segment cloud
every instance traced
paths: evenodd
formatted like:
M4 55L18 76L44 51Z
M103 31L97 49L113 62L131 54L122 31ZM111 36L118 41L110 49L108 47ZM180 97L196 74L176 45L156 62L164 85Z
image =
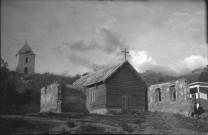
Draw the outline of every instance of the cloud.
M195 70L199 68L204 67L207 63L207 59L201 55L192 55L190 56L183 59L185 60L180 60L179 62L186 67L191 71Z
M78 66L82 66L84 70L83 73L85 72L89 72L96 71L103 68L107 66L107 64L98 64L91 61L87 59L82 57L83 56L79 56L75 54L70 54L67 58L69 61Z
M125 43L125 41L120 38L122 37L120 37L116 34L114 33L110 30L106 28L102 28L101 30L100 28L100 32L104 34L104 44L103 51L104 51L109 54L116 53L120 51L125 48L129 48L128 47Z
M151 70L157 72L163 73L165 75L178 76L180 75L189 73L198 69L204 68L207 63L207 59L201 55L192 55L183 59L184 60L180 60L173 65L164 65L158 64L158 62L150 56L149 56L147 52L143 50L141 51L137 51L131 50L130 53L131 58L130 61L134 67L138 72L144 72L147 70Z
M94 50L99 48L99 45L97 43L93 43L89 44L88 45L81 40L79 41L74 43L70 45L70 49L78 51L85 51L90 50Z
M132 50L130 51L131 61L135 66L135 68L136 66L138 71L139 71L143 70L141 68L142 65L149 64L155 65L157 64L156 62L152 57L148 56L148 54L144 51L138 51L136 52Z
M62 48L60 46L56 46L56 47L51 48L52 50L60 54L64 53L63 52Z
M181 17L191 16L191 14L187 13L180 12L177 12L173 13L174 16Z
M56 33L59 29L60 27L61 29L61 25L60 22L52 20L50 21L48 21L45 25L46 31L49 33L57 34Z
M71 54L67 57L69 61L70 60L73 64L77 65L81 65L86 67L90 67L88 66L92 65L90 61L88 59L81 57L83 56L74 55L76 54Z
M151 70L153 71L162 73L167 75L171 75L175 76L176 74L176 72L170 68L166 66L158 64L152 57L148 55L146 51L142 50L143 51L137 51L131 50L130 53L131 58L130 61L134 67L138 72L145 72L147 70Z
M206 33L205 30L206 29L205 26L206 26L205 23L206 22L204 16L205 18L205 12L202 10L192 13L177 12L173 13L173 15L166 24L167 27L168 25L169 31L173 31L173 33L180 33L179 36L176 35L179 41L180 39L182 43L185 40L189 42L189 44L198 45L204 44L205 42L206 37L205 34Z
M81 52L89 51L97 49L107 54L115 54L116 56L120 56L120 52L125 48L129 48L127 44L126 46L125 40L122 40L122 39L118 34L113 32L113 31L106 28L101 28L103 29L99 29L100 34L101 38L101 40L93 41L94 40L88 41L80 40L73 43L67 43L65 42L62 44L70 48L70 50L75 51L83 51Z

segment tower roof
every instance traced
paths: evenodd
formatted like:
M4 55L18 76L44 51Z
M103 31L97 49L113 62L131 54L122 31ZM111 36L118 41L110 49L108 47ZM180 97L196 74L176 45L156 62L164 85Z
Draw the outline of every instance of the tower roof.
M34 54L34 53L27 42L27 40L25 44L22 48L23 49L20 49L18 53L17 52L16 57L19 53L24 54L28 53L29 54Z

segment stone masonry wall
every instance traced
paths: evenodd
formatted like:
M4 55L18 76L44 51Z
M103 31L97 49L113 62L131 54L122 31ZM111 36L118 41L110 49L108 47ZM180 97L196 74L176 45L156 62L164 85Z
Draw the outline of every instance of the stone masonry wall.
M178 113L186 116L190 116L194 110L194 105L192 99L189 98L189 90L188 83L185 79L182 79L174 81L171 82L154 85L150 86L148 89L148 107L149 111L154 111L167 112ZM170 98L170 90L169 86L172 86L175 85L176 96L176 100L174 101L173 102ZM161 101L155 102L156 95L155 90L158 88L160 88L161 94Z
M19 54L19 58L18 65L16 68L16 71L20 73L24 73L24 68L27 67L29 75L30 74L36 73L35 72L35 55L33 54ZM25 62L25 59L28 58L28 63Z
M42 113L46 112L61 113L61 89L59 84L55 83L52 84L42 88L41 90L40 107L40 112Z

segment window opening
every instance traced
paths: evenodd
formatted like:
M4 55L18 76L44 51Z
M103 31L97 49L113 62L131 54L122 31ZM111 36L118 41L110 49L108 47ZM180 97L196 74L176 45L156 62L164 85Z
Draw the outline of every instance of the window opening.
M91 101L92 103L95 102L95 90L91 90Z
M175 101L176 99L176 94L175 85L169 87L170 93L170 99L171 101Z
M161 90L162 89L158 88L156 89L155 90L155 103L162 101L161 100Z
M26 58L25 61L25 63L28 63L28 58Z

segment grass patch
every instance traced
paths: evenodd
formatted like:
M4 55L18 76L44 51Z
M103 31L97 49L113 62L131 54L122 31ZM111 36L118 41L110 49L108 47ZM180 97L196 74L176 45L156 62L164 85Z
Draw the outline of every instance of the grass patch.
M74 128L76 125L74 121L67 121L66 125L71 128Z
M139 124L139 125L143 123L145 121L141 119L137 119L133 121L135 124Z
M88 125L81 124L80 128L78 132L80 134L100 134L104 133L105 129L105 128L93 125L94 124L86 124Z
M123 130L123 131L132 132L135 130L129 125L125 122L120 122L119 124Z
M0 118L1 123L0 124L0 132L6 134L21 133L19 134L24 133L39 133L48 132L48 129L50 129L51 125L46 123L43 123L35 121L29 121L22 118Z

